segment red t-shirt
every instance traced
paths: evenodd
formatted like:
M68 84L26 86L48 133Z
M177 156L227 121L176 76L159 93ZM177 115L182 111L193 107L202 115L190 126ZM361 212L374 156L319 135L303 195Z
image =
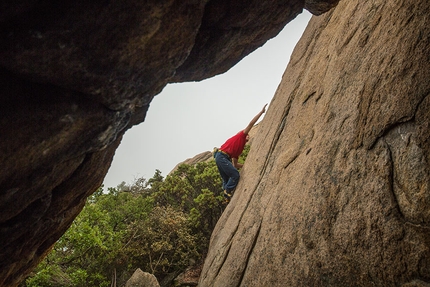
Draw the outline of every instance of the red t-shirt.
M246 143L246 137L247 135L242 131L241 131L234 136L228 139L219 149L223 151L230 155L231 158L235 158L238 159L243 150Z

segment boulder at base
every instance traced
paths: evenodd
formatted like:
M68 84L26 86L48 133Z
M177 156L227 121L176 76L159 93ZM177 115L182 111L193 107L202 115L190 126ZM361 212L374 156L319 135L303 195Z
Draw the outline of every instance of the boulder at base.
M139 268L138 268L127 282L125 286L126 287L160 287L159 283L154 275L146 272L144 272Z

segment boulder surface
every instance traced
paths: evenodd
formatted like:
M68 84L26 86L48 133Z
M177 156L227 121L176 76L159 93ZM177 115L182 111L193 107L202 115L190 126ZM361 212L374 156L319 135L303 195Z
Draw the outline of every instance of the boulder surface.
M159 283L154 275L146 272L143 272L139 267L133 274L131 278L126 282L125 287L160 287Z
M209 251L199 282L200 287L252 286L429 286L430 282L430 19L430 2L426 0L360 1L340 1L336 8L321 16L313 17L294 51L281 83L260 126L242 173L241 182L213 232Z

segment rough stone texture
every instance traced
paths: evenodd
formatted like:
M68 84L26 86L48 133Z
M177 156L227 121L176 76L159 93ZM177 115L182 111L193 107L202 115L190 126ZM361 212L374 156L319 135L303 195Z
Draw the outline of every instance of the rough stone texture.
M159 283L154 275L146 272L143 272L139 267L133 274L131 278L127 281L125 287L160 287Z
M312 18L302 38L295 49L281 83L262 123L243 170L241 180L234 196L217 225L211 239L210 249L200 279L199 286L399 286L428 286L430 282L430 32L430 2L426 0L360 1L341 1L335 9L321 16Z
M226 71L244 57L273 37L290 21L298 15L306 4L305 0L255 0L251 1L235 0L190 0L186 1L172 0L154 0L148 1L126 0L106 1L102 0L86 1L26 1L2 4L4 8L0 14L0 34L3 40L0 44L0 63L2 67L31 79L77 90L113 109L124 109L144 106L170 81L184 81L201 80ZM332 0L320 0L321 5L326 6L325 12L337 2ZM321 13L321 9L314 8L316 13Z
M169 82L203 79L225 71L276 34L305 7L317 15L337 4L332 0L309 1L303 0L156 0L142 1L138 0L88 1L17 0L0 2L0 132L0 158L2 166L0 173L0 286L15 286L40 261L55 241L60 237L83 207L86 197L96 190L103 180L123 133L131 126L143 121L150 101Z
M198 286L199 279L201 271L202 271L203 264L198 264L198 265L187 268L184 272L178 275L174 280L174 286L177 287L182 287L180 286L187 287Z
M218 0L216 1L209 1L206 7L199 32L196 37L196 42L190 54L185 62L178 68L172 81L197 80L201 80L226 71L231 67L231 62L241 59L260 46L265 42L264 38L276 36L280 30L279 28L285 26L285 19L294 19L302 8L308 1L262 0L240 0L236 1L226 0ZM337 1L327 0L321 2L328 6L325 12L335 5ZM221 43L222 49L213 49L213 45L220 46ZM315 11L309 10L314 13L321 11L315 7ZM270 9L273 13L265 13ZM234 42L234 48L230 45Z

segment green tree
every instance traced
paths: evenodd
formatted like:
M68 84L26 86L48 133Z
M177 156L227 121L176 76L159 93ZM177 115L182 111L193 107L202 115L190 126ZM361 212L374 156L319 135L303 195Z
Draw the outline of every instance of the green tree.
M202 247L206 249L208 245L210 236L216 224L224 209L222 191L222 182L215 161L211 161L209 162L197 164L196 168L199 172L195 176L195 183L199 189L199 193L193 200L193 207L190 211L190 219L194 228L195 232L201 234L205 242Z
M222 183L215 161L212 160L208 162L202 162L195 165L182 164L171 174L167 176L163 183L159 186L158 190L154 195L154 200L157 206L168 206L176 209L186 214L193 232L197 237L197 249L202 256L206 253L208 246L211 233L225 206L222 203L223 199L222 194Z
M242 152L238 160L239 163L244 164L245 161L247 156L248 156L250 149L250 145L248 144L246 144L243 151Z
M119 192L115 189L110 189L109 194L102 194L98 192L91 196L83 210L75 220L69 229L54 246L53 250L37 268L35 275L27 280L27 286L109 286L112 274L117 273L119 277L129 278L131 274L128 264L130 255L125 251L126 244L125 240L129 225L140 220L146 220L152 209L152 198L145 197L129 192Z
M160 171L156 170L154 176L147 181L141 177L129 186L124 181L115 188L111 188L105 193L102 187L87 199L87 204L68 230L54 246L52 251L39 265L32 276L27 279L24 285L33 287L40 286L110 286L112 275L116 276L118 286L123 285L137 268L155 274L160 281L170 273L177 273L183 270L189 265L189 261L202 259L207 251L211 234L224 208L222 201L222 182L214 160L193 165L180 165L177 170L164 179ZM249 151L249 146L246 146L239 162L243 162Z
M154 208L149 217L148 220L136 222L128 226L128 231L129 243L127 247L128 254L133 254L130 263L135 266L140 266L140 268L154 274L160 280L170 273L184 270L189 264L189 259L196 259L200 256L196 249L196 236L192 234L186 214L178 210L168 206L160 206Z

